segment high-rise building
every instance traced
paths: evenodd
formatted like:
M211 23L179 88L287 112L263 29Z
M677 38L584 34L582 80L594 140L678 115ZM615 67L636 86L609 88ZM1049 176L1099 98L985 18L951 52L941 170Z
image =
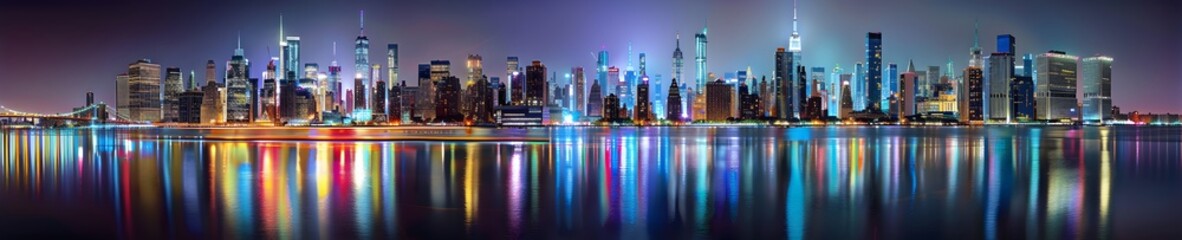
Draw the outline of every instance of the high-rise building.
M126 118L130 116L130 89L128 73L124 72L117 75L116 78L115 91L116 89L116 113L117 117L121 119Z
M1018 55L1016 51L1016 40L1014 36L1010 34L997 35L997 53L1007 53L1014 56Z
M839 116L837 116L841 119L846 119L851 118L854 110L853 101L852 95L850 87L850 82L846 79L842 84L840 107Z
M796 109L794 110L796 114L794 117L798 119L803 118L804 113L808 98L807 92L809 87L807 76L806 67L800 64L796 64L796 74L792 75L797 79L793 85L794 89L793 90L794 95L793 98L795 101L793 105Z
M986 103L984 99L985 93L984 78L982 68L975 66L970 66L965 69L964 77L965 103L961 109L967 112L961 112L962 118L962 122L979 122L984 121L984 117L985 111L984 107Z
M794 117L793 105L796 101L793 100L792 88L792 76L793 66L791 53L782 48L777 48L775 55L774 80L773 80L775 100L773 106L772 116L778 119L787 119Z
M969 49L970 55L969 63L969 67L975 67L979 69L984 69L983 53L982 49L979 44L979 22L974 24L974 35L973 46Z
M280 76L286 77L290 73L296 73L301 69L300 58L301 53L300 44L301 41L299 36L287 36L282 44L281 48L282 48L281 52L284 63L283 69L284 71L279 73ZM296 74L291 76L297 76Z
M149 59L142 59L128 65L127 82L129 99L128 106L130 120L134 121L149 122L155 122L160 121L163 116L162 112L161 89L160 82L161 78L160 65L152 63Z
M671 83L668 93L666 103L668 104L665 119L676 122L682 121L684 118L682 103L683 102L681 96L680 92L679 85L676 78L674 78Z
M675 49L673 53L672 60L672 75L671 77L675 80L682 80L684 83L683 73L682 75L684 64L684 58L683 53L680 48L680 34L676 34Z
M178 116L175 122L186 123L201 123L201 117L202 105L204 98L204 92L197 90L189 90L180 94L178 98Z
M435 118L431 121L438 122L451 122L451 123L463 121L464 117L460 112L459 109L461 89L461 84L459 78L452 76L448 76L441 79L437 84L437 90L435 102Z
M917 103L918 87L916 86L918 77L913 68L909 67L908 71L900 75L901 82L900 83L900 89L898 93L900 97L896 100L899 101L898 117L902 119L905 117L915 115Z
M316 63L305 63L303 69L303 76L302 78L314 79L318 77L319 71L319 65Z
M881 105L882 97L882 52L882 34L879 32L871 32L867 34L867 51L866 49L867 59L865 76L868 89L866 89L866 109L875 112L882 112L883 106Z
M526 73L525 106L546 106L546 67L540 60L535 60L527 68Z
M164 83L164 96L163 100L164 112L162 121L169 122L174 122L178 121L179 115L179 97L185 90L183 86L182 71L176 67L168 67L166 71ZM89 102L86 106L90 106Z
M467 70L468 75L464 86L469 86L473 84L484 77L483 70L482 57L479 55L474 55L470 54L467 58L466 64Z
M370 82L372 77L371 74L371 65L369 62L369 50L370 42L364 31L364 11L360 11L360 31L355 40L354 57L355 69L356 75L360 77L362 82ZM354 88L354 94L361 96L362 99L369 99L365 97L367 91L363 88L359 89ZM361 106L365 106L363 102Z
M699 92L703 92L708 81L712 81L707 76L707 28L703 27L702 32L695 34L696 52L695 58L696 70L696 87Z
M1036 119L1040 120L1055 121L1071 119L1077 117L1077 69L1079 58L1059 51L1052 51L1036 56L1036 72L1037 76L1035 80L1036 84L1036 104L1037 108Z
M392 85L397 86L401 80L398 78L399 70L398 44L387 44L387 81Z
M603 117L601 118L605 121L611 122L615 122L621 120L620 116L622 115L621 111L620 101L618 97L614 94L610 94L602 100L604 105L602 113Z
M602 103L604 103L598 99L602 99L602 90L599 81L593 81L590 89L589 90L588 97L589 101L587 105L587 111L586 115L589 119L593 121L599 118L603 117L603 107Z
M651 121L653 116L652 107L649 95L649 78L645 75L636 86L636 100L634 120L644 122Z
M203 96L200 117L200 122L204 124L218 124L225 123L226 114L225 87L215 81L208 81L202 90Z
M759 111L758 106L758 95L751 93L748 85L744 82L740 82L738 87L739 103L739 119L754 119L758 118Z
M586 114L586 106L587 100L586 96L585 75L583 67L574 67L571 71L573 79L573 92L574 104L573 108L575 112L582 114Z
M403 107L403 101L402 91L406 88L405 81L403 81L400 83L396 82L391 84L392 86L387 97L388 111L388 121L397 123L402 122L404 110Z
M327 76L327 80L330 91L326 96L330 100L327 100L331 103L329 109L332 110L340 110L342 104L341 102L341 98L344 92L343 85L341 81L341 77L342 67L338 65L337 61L334 60L329 67L329 71Z
M254 120L252 111L254 100L253 85L250 81L249 74L250 65L249 60L244 57L244 51L241 47L240 39L233 55L227 64L225 77L226 117L225 121L235 123L248 123Z
M1112 107L1111 94L1111 66L1113 59L1105 56L1097 56L1082 59L1082 67L1080 76L1082 77L1083 99L1082 113L1083 117L1082 121L1089 123L1097 123L1101 124L1109 122L1113 119L1111 112Z
M388 87L386 81L378 80L374 85L371 95L373 96L372 101L371 109L374 116L389 116L387 113L387 103ZM382 119L378 117L377 120L388 120L386 119Z
M993 53L985 60L988 64L988 68L985 72L985 95L987 104L985 107L985 119L988 121L1010 123L1013 115L1011 111L1010 86L1013 79L1013 54L1007 53Z
M1012 120L1015 121L1029 121L1034 119L1035 115L1035 109L1034 86L1032 77L1026 76L1016 76L1011 83L1010 92Z
M732 117L732 95L735 93L732 85L726 83L720 79L718 79L706 85L706 120L718 122L727 121L728 118Z
M884 98L880 104L885 107L887 106L887 102L886 98L897 93L899 90L899 74L898 67L895 63L890 63L884 72L884 92L883 96ZM888 112L899 112L890 108Z
M367 109L368 104L367 103L366 93L365 92L367 88L365 85L365 80L363 75L359 73L355 74L353 92L354 93L353 98L352 113L355 114L360 111Z

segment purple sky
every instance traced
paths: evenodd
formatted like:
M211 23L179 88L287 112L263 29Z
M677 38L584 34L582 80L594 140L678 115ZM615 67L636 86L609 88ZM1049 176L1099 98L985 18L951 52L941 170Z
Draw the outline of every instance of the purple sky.
M0 2L0 73L0 105L27 111L62 112L83 104L84 92L93 91L101 101L114 102L114 77L136 59L148 58L165 67L176 66L187 72L194 69L202 80L205 60L219 62L219 80L241 31L244 50L252 61L252 77L259 77L270 56L277 56L279 14L284 14L286 33L302 37L302 61L326 66L333 60L331 42L338 42L337 59L347 76L353 75L352 42L358 33L358 11L366 10L366 32L371 41L371 63L385 64L385 44L399 43L401 78L413 86L416 65L436 58L453 61L453 75L464 76L463 60L468 53L484 56L486 76L503 76L505 56L519 56L523 62L539 59L560 75L576 65L592 70L595 63L591 53L604 48L611 53L611 65L625 66L627 46L631 41L635 54L647 52L650 75L661 74L668 83L675 34L681 33L686 60L685 78L693 78L693 33L709 24L709 71L720 74L750 67L759 75L770 75L774 49L786 46L791 29L792 0L679 1L675 0L645 1L554 1L532 0L480 1L278 1L274 2L170 1L99 3L50 0L31 3ZM965 66L972 41L974 19L980 19L981 44L987 54L995 50L994 36L1008 32L1016 37L1020 54L1059 50L1083 57L1101 54L1113 57L1113 103L1126 111L1182 112L1182 16L1182 4L1177 1L1067 1L961 1L921 0L873 1L859 0L801 0L798 4L805 66L825 66L828 72L837 64L850 71L855 61L864 61L864 38L867 31L883 32L884 61L904 67L910 58L920 67L943 65L951 58L959 70Z

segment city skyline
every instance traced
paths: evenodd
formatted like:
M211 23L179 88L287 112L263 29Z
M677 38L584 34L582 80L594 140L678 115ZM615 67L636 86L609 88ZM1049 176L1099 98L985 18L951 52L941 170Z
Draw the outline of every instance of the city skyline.
M533 18L495 11L499 7L522 10L520 15L531 12L528 3L513 2L503 6L451 6L441 3L405 3L415 9L427 9L460 16L467 13L495 19L506 14L545 24L547 31L530 31L531 21L464 19L393 15L400 3L351 4L322 11L312 3L301 3L297 7L231 12L221 18L197 14L191 19L171 11L147 13L144 37L131 39L117 23L125 15L91 23L85 16L120 7L107 3L94 10L86 2L62 8L36 4L4 8L0 31L29 33L0 36L0 71L11 73L5 84L28 78L25 84L0 89L0 104L16 109L55 112L79 106L84 92L95 92L98 100L114 104L113 76L135 59L146 58L163 67L180 67L182 72L203 70L206 60L218 62L218 81L225 79L223 63L234 53L239 32L246 58L252 60L249 78L258 78L270 57L278 57L279 15L285 15L285 34L302 37L301 63L317 63L325 67L334 60L344 65L343 76L353 76L351 42L358 34L358 11L367 11L366 34L371 40L370 53L384 52L384 43L400 44L400 69L438 59L460 62L469 54L479 54L493 60L516 55L524 62L543 60L552 72L576 67L591 68L595 63L593 52L608 50L612 66L622 67L640 53L647 53L650 75L661 74L663 83L671 82L671 57L676 34L691 36L705 25L710 31L708 71L719 75L752 67L755 77L771 76L774 49L787 46L792 29L792 1L769 2L769 9L785 9L781 12L733 16L734 7L716 2L686 3L683 7L644 2L622 11L650 12L653 16L624 20L584 15L582 10L567 19L551 13ZM834 16L851 8L842 4L801 1L798 5L805 67L853 69L854 62L865 61L864 33L883 32L883 64L900 64L914 60L921 66L941 66L950 58L958 69L968 64L968 48L972 46L973 21L981 21L981 45L986 55L996 51L992 36L1011 33L1017 38L1019 54L1037 54L1056 49L1083 58L1101 54L1117 59L1113 73L1112 104L1126 109L1147 112L1179 112L1179 98L1170 91L1182 90L1178 80L1182 70L1172 68L1179 63L1178 33L1168 31L1180 24L1153 18L1178 6L1156 8L1148 3L1122 3L1116 7L1139 9L1148 13L1136 17L1116 15L1116 19L1102 19L1109 25L1097 26L1081 20L1110 6L1092 3L1067 6L1081 11L1040 16L1053 23L1021 24L1023 17L1003 17L1016 13L987 10L967 15L938 11L950 20L933 23L929 17L913 20L873 11L864 19L833 21ZM891 6L921 10L952 9L953 4L930 1L892 2ZM211 8L215 6L175 3L171 5L157 3L123 9L127 11L175 7ZM1160 38L1094 38L1095 33L1122 36L1153 34ZM591 9L586 12L611 11L606 7L581 8L580 4L613 5L603 2L566 5L571 9ZM38 21L64 14L81 14L72 20ZM61 94L49 101L27 100L46 93ZM502 61L487 61L485 69L504 69ZM369 63L384 63L384 54L370 54ZM94 39L93 44L78 44L65 38ZM77 71L54 71L53 67L80 66ZM959 7L993 9L987 4L966 4ZM417 85L412 75L403 73L400 80ZM591 31L604 29L622 33L606 36ZM695 76L697 71L685 67L682 77ZM1032 12L1043 2L1013 12ZM688 43L683 50L693 58L694 47ZM222 26L234 22L243 23L241 28ZM634 54L627 54L628 43L632 43ZM1041 26L1063 24L1065 29ZM98 29L78 30L86 24ZM159 29L160 25L172 26L179 29ZM588 19L606 19L602 25ZM461 69L450 75L465 76ZM404 20L427 19L410 24ZM498 70L485 74L499 77ZM338 45L333 58L333 41ZM588 72L588 82L596 77ZM693 79L678 79L685 84ZM887 21L870 21L882 17Z

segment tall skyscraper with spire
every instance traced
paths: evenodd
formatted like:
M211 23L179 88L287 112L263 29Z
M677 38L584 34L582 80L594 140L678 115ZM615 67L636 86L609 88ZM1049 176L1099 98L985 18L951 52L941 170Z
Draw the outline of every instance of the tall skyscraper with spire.
M983 59L982 50L979 44L979 22L975 22L974 29L974 36L973 45L970 49L970 54L969 67L983 68Z
M684 64L684 58L682 50L680 48L680 34L677 34L675 43L676 43L672 58L672 64L673 62L672 71L672 78L675 79L680 80L684 82L684 79L682 77L682 71Z
M360 31L355 41L355 70L356 76L359 77L362 83L367 83L371 78L371 66L369 63L369 40L366 36L364 30L364 11L360 11ZM354 89L355 94L364 96L368 91L364 89Z
M796 1L794 0L793 5L793 30L790 37L789 42L789 51L795 53L794 55L798 56L802 49L800 36L798 30L798 25L797 8Z
M238 47L234 50L234 54L227 64L226 71L226 122L248 123L253 121L252 106L253 101L252 84L249 80L249 60L244 57L244 51L241 46L241 40L239 36Z
M696 69L696 87L699 93L704 92L707 81L707 72L706 68L707 62L707 27L704 26L701 32L695 35L696 51L695 59Z
M285 38L283 27L283 17L284 16L280 15L279 32L279 41L280 53L278 61L279 62L276 79L281 80L285 78L286 74L286 64L285 57L287 49L287 44Z

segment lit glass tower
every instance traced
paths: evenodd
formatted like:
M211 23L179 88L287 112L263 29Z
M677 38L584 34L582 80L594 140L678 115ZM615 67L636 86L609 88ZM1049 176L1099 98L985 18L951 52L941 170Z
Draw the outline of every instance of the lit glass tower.
M695 63L696 65L696 86L698 93L704 92L707 81L707 72L706 68L707 62L707 28L703 27L702 31L695 35L696 49Z
M1113 119L1111 112L1112 107L1111 96L1111 66L1113 59L1105 56L1097 56L1083 59L1081 72L1083 93L1083 106L1082 110L1084 122L1101 124Z
M399 81L398 76L399 71L398 64L399 61L398 56L398 44L387 44L387 66L388 76L386 80L392 85L396 86Z
M287 36L282 44L282 52L281 58L283 58L283 62L280 76L282 76L285 80L289 72L295 77L295 72L302 68L300 64L300 37L296 36Z
M360 77L362 83L370 82L371 77L371 66L369 63L369 39L365 36L364 29L364 11L361 11L360 32L355 41L355 69L356 76ZM354 93L357 95L365 96L368 91L364 89L354 89ZM364 104L360 104L360 106L365 106Z
M1075 118L1077 99L1076 95L1077 79L1076 74L1078 57L1069 55L1064 52L1053 51L1036 56L1036 81L1036 119L1054 121Z
M676 47L673 53L672 59L673 67L672 78L676 80L682 80L684 83L684 79L682 77L682 71L684 64L683 59L684 59L682 50L680 48L680 36L679 33L676 37Z
M244 57L244 51L241 47L241 42L239 38L238 45L231 59L227 64L226 71L226 122L247 123L253 121L252 106L253 101L252 84L249 80L249 60Z
M596 69L597 73L597 77L596 81L601 88L608 88L608 84L607 75L608 74L609 54L606 50L600 50L597 55L597 67ZM602 101L602 99L593 99L596 101Z
M871 32L867 34L867 51L866 49L867 58L865 78L867 88L866 91L866 101L865 106L867 110L878 112L882 111L882 71L881 67L882 63L882 34L878 32Z

